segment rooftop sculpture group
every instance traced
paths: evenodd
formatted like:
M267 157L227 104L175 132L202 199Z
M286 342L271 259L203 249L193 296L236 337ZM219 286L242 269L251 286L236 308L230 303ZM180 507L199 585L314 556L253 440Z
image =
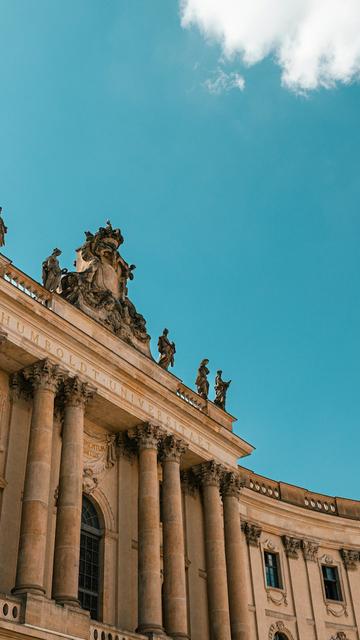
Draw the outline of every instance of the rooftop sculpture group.
M94 234L89 231L85 232L85 240L82 246L77 249L76 272L71 272L61 268L58 259L62 252L57 248L42 262L42 278L44 287L51 292L57 291L63 298L109 329L115 334L138 349L150 358L150 337L147 333L145 320L128 297L128 281L133 280L135 265L127 263L118 250L124 240L119 228L114 229L108 219L105 227L100 227L98 231ZM164 370L174 366L174 358L176 351L175 343L168 339L169 330L165 328L158 340L159 359L158 364ZM207 377L210 373L207 367L209 360L204 358L199 366L196 382L197 392L207 401L209 392L209 383ZM222 380L222 371L218 370L215 381L215 404L225 410L226 396L231 381L226 382ZM3 222L0 215L0 242Z

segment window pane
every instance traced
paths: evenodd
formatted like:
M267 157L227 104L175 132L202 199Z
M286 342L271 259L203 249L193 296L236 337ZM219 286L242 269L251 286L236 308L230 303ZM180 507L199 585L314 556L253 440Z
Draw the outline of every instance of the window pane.
M322 565L322 571L326 598L330 600L342 601L342 596L339 579L338 571L337 567Z
M98 619L99 593L99 551L101 535L99 520L95 508L87 498L83 496L82 521L82 525L80 545L79 591L79 600L82 608L90 611L91 618Z
M264 556L265 564L266 582L267 586L275 588L281 588L281 583L280 576L278 559L277 554L272 553L264 551Z

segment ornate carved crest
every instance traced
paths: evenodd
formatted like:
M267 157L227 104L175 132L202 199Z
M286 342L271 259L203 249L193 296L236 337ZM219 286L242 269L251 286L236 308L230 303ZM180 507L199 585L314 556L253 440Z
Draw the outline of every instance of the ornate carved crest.
M116 462L115 441L116 435L110 434L87 427L84 436L84 460L83 483L83 489L85 493L91 494L97 487L101 477L107 470L112 468Z
M120 254L118 250L123 241L120 229L114 229L108 220L105 228L101 226L95 234L87 231L84 244L77 250L76 271L64 274L61 281L61 295L69 302L105 326L118 336L138 349L151 358L149 344L150 338L146 330L146 322L142 315L137 312L135 307L128 297L127 283L134 278L133 271L136 265L129 265Z

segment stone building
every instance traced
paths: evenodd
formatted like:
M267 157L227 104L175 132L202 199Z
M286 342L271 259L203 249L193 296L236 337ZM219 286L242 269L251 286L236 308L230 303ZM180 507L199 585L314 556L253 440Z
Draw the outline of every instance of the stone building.
M129 300L127 285L134 267L126 263L118 252L123 236L108 223L95 234L87 233L86 241L78 251L77 271L61 275L55 253L43 281L61 283L56 292L39 285L0 254L0 639L38 639L127 640L146 637L200 640L360 640L360 503L342 498L333 498L262 477L238 465L238 460L252 453L252 446L233 433L233 416L193 391L151 357L145 320Z

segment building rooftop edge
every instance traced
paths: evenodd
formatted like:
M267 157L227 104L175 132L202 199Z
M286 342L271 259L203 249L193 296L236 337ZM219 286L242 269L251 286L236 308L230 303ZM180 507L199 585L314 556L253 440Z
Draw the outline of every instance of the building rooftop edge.
M298 506L311 511L325 515L331 515L356 520L360 520L360 500L328 495L312 491L296 485L289 483L272 479L257 473L245 467L238 465L239 472L245 482L245 487L267 498L285 502Z

